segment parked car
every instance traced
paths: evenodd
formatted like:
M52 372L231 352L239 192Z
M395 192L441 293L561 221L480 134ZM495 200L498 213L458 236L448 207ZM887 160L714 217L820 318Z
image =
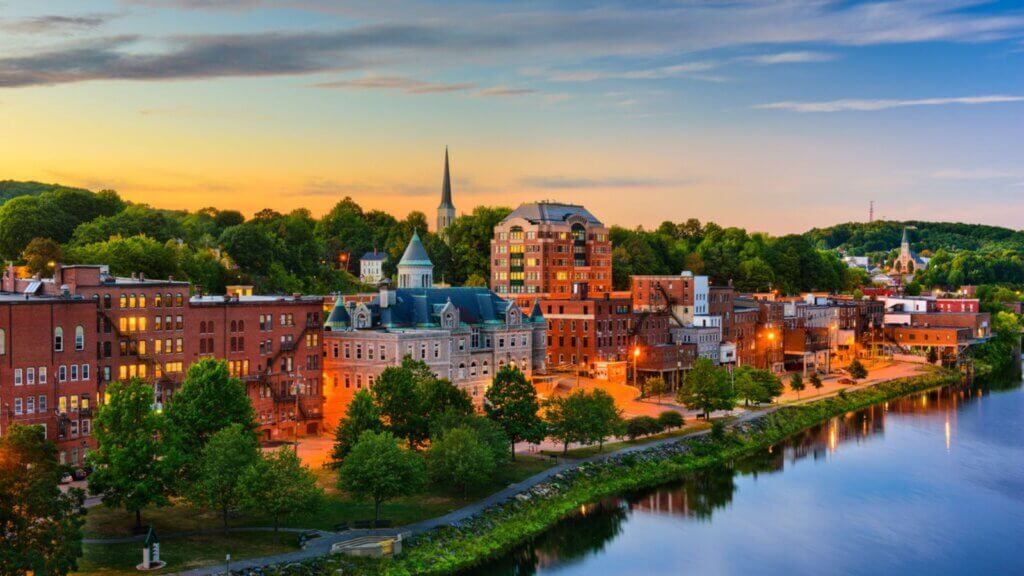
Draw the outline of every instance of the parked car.
M88 477L89 473L88 469L82 468L75 468L72 472L73 479L77 481L84 480Z
M854 379L847 377L843 377L838 380L839 383L845 385L852 385L857 383Z
M74 479L71 473L64 473L61 478L60 483L63 484L67 484L71 483Z

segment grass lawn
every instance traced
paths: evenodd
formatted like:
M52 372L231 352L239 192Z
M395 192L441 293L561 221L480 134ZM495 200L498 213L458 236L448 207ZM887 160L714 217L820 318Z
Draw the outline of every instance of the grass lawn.
M161 574L224 563L225 554L230 553L233 560L241 560L253 557L287 552L298 549L297 534L281 532L279 543L274 545L272 533L237 533L224 538L221 534L161 539L161 560L167 562L166 568L152 573ZM84 555L79 561L79 571L75 574L133 575L141 574L134 568L142 559L141 543L107 545L84 545Z
M578 458L586 458L601 453L611 452L626 447L646 444L657 440L682 436L710 428L710 423L704 421L688 422L684 427L671 431L636 439L610 443L606 443L600 451L598 445L570 449L566 454L559 450L555 451L545 450L539 452L544 455L554 455L559 457Z
M499 471L492 483L463 497L460 493L442 487L430 486L425 493L390 501L383 505L381 515L396 525L402 525L442 515L468 504L548 468L554 464L545 458L530 458L519 455L515 462L511 462ZM282 520L281 526L330 530L338 523L372 519L373 503L356 501L336 488L337 472L327 469L314 470L319 484L323 487L327 495L319 509L312 512ZM148 509L143 512L143 523L153 526L158 535L187 531L208 529L220 526L221 520L216 512L197 509L181 501L177 505L159 509ZM135 517L127 511L100 506L89 508L84 531L87 537L97 538L131 535ZM272 517L248 514L236 514L230 521L231 526L272 526Z

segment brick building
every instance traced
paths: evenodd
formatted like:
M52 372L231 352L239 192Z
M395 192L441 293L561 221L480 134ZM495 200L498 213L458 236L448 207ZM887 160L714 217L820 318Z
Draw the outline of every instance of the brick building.
M252 296L190 298L191 284L183 281L152 279L139 275L124 277L110 275L107 265L63 265L57 264L52 279L26 277L18 266L6 268L2 279L2 292L23 296L80 299L91 305L91 319L84 327L94 374L91 380L93 398L98 398L107 382L137 379L153 384L158 404L165 403L181 382L190 364L203 356L227 359L233 375L252 381L270 382L271 376L258 372L266 369L268 354L258 355L260 343L269 339L287 367L296 366L293 350L281 350L280 343L287 342L286 347L307 334L307 328L319 330L322 300ZM262 429L268 439L286 429L294 432L295 424L294 411L294 398L287 394L274 397L267 387L249 383L250 397L261 418ZM315 368L297 375L304 398L300 403L300 432L316 431L321 416L322 398L319 392L309 393L311 385L319 389L319 377ZM320 345L318 336L311 336L309 350L299 358L298 367L317 362L313 350ZM277 390L287 388L294 379L276 377ZM261 316L274 316L274 321L260 324ZM25 328L21 325L13 327L16 332ZM282 317L296 321L282 323ZM245 330L239 330L240 322L244 322Z
M205 357L226 359L231 375L244 380L257 417L264 440L270 440L320 432L323 415L322 365L322 298L293 296L198 296L190 298L185 333L185 360L189 364Z
M98 375L96 369L96 307L92 301L73 296L42 296L22 294L2 293L0 297L0 435L6 434L12 424L42 425L48 438L56 443L61 463L77 465L83 462L85 454L96 445L91 435L92 411L98 400Z
M491 244L491 289L501 295L516 294L546 294L558 297L576 293L584 297L609 292L612 286L612 249L608 228L582 206L568 204L541 202L521 205L494 228L494 234Z
M685 270L679 276L665 275L640 275L631 277L631 293L633 308L638 311L653 310L662 310L670 307L672 313L680 325L692 324L695 316L709 315L709 285L707 276L696 276Z

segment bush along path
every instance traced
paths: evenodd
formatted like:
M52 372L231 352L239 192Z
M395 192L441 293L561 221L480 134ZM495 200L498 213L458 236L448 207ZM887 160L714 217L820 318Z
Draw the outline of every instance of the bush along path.
M835 416L926 389L958 383L961 375L951 371L937 371L917 376L880 383L870 387L811 402L745 414L730 424L728 433L714 440L708 430L658 441L559 465L483 500L444 516L390 531L375 531L380 534L401 532L411 536L405 541L403 555L393 559L356 559L345 557L316 558L300 565L293 563L322 554L326 544L345 540L356 535L329 535L308 550L277 557L253 559L237 565L238 574L334 574L338 573L380 575L446 574L469 568L491 559L534 537L588 503L623 492L656 486L676 479L689 472L749 455ZM223 568L206 568L186 573L192 575L223 573Z

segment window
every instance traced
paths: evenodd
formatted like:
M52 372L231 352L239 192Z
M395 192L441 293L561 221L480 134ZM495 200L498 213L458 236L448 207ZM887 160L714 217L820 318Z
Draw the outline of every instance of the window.
M58 381L63 382L67 380L67 365L60 365L58 371Z
M26 369L26 379L27 385L35 385L35 369L31 367Z
M138 303L138 307L141 308L145 308L146 306L146 295L144 294L140 294L139 296Z
M23 371L20 367L14 370L14 382L15 386L19 386L23 385Z
M81 422L81 434L84 436L88 436L90 433L90 420L84 418Z
M79 397L76 395L72 395L70 398L70 412L77 412L79 408Z
M111 300L111 296L109 293L103 295L103 307L106 309L110 309L112 304L111 305L112 298Z
M180 354L183 350L183 339L181 338L177 338L175 344L175 351Z
M178 293L175 295L175 299L174 306L179 307L183 306L183 297L182 293Z
M4 355L6 348L6 333L4 329L0 329L0 355Z
M14 398L14 411L15 415L23 415L23 402L22 398Z
M119 308L123 309L127 307L127 295L122 293L119 298Z
M90 364L81 364L81 380L86 381L90 379Z
M85 334L84 327L80 325L75 327L75 350L79 351L84 350L85 344Z
M38 370L38 381L41 385L47 383L47 367L41 366Z
M63 351L64 346L63 337L63 331L62 327L56 327L54 331L54 351L60 352Z
M47 409L47 396L41 394L38 398L38 409L40 413L45 413Z
M70 367L70 380L74 382L74 381L78 381L79 370L79 366L73 363Z

